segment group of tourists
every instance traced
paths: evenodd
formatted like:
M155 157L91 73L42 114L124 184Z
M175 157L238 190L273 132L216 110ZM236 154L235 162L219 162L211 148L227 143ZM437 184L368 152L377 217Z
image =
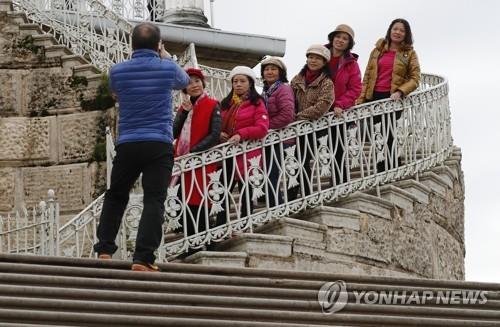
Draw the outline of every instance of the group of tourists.
M243 141L264 139L270 129L281 129L298 120L315 121L331 111L336 120L357 104L383 99L400 100L418 87L420 75L418 59L413 47L412 33L408 21L396 18L390 25L384 38L380 39L371 53L363 79L357 62L358 56L352 52L355 42L354 30L346 24L338 25L328 36L328 44L312 44L305 52L305 66L288 82L288 70L282 58L267 55L261 62L261 76L265 85L260 95L256 88L257 76L250 67L238 66L230 72L231 90L220 103L205 91L206 79L201 69L191 68L183 70L167 57L161 42L158 27L147 23L136 25L132 37L133 54L131 60L115 65L110 72L110 87L117 96L120 107L119 135L110 186L106 193L100 222L97 232L99 241L94 248L101 259L111 258L116 249L115 240L128 199L129 191L141 172L144 191L144 208L139 226L132 270L156 271L154 252L161 242L164 205L168 186L178 185L181 180L178 175L171 178L173 158L204 150L222 143L238 144ZM190 212L201 219L190 221L186 227L188 236L205 229L207 175L221 168L228 177L225 186L229 192L238 184L240 191L240 216L250 215L253 209L252 190L246 182L251 159L260 159L259 165L267 172L268 180L265 189L269 208L284 203L283 189L280 185L283 174L281 158L284 149L296 145L301 154L300 163L304 172L303 196L312 193L311 169L310 162L314 154L310 149L317 138L331 133L333 140L343 137L341 129L332 127L315 133L286 140L275 145L255 149L219 164L215 163L183 174L179 192ZM173 120L171 89L183 91L183 100ZM216 225L222 225L229 220L229 202L226 198L216 220ZM296 199L299 191L298 186L287 191L288 200ZM381 115L374 118L374 123L385 120L387 125L395 116ZM342 148L336 145L335 160L340 163L344 154ZM388 130L387 143L390 148L395 137ZM340 174L337 179L346 178Z

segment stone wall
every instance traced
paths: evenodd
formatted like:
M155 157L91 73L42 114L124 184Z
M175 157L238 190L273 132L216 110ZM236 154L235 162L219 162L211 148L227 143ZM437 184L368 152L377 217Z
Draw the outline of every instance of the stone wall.
M457 148L454 153L444 164L420 175L419 180L409 179L381 186L379 191L358 192L332 204L314 209L289 218L282 218L255 229L253 234L246 233L217 245L218 254L200 252L189 258L188 262L223 265L227 262L232 266L236 265L267 269L285 269L346 274L376 275L381 276L429 278L453 280L463 280L465 251L464 232L464 183L460 163L460 152Z
M106 112L101 111L35 118L1 118L0 123L0 166L14 166L38 164L66 164L75 162L90 161L93 155L95 144L100 134L102 138L103 127L113 114L114 109Z
M0 168L0 212L5 212L23 206L30 208L42 201L47 199L47 193L48 189L54 189L57 201L60 203L62 213L77 212L81 210L92 201L96 191L96 187L102 187L105 182L106 177L105 170L105 164L93 163L80 163L75 164L41 167Z

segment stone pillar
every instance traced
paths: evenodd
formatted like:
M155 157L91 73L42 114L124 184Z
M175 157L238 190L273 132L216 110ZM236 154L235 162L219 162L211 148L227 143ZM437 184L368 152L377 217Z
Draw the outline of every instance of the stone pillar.
M204 13L204 0L165 0L165 10L164 15L160 20L166 23L171 23L175 24L192 26L205 27L210 27L207 22L208 20Z

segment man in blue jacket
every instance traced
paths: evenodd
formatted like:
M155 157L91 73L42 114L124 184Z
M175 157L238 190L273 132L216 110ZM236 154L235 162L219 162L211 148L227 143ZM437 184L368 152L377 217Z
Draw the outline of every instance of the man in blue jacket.
M114 65L110 72L110 87L118 100L120 113L119 124L119 133L116 149L116 156L113 162L110 187L106 192L97 233L99 242L93 247L101 259L109 259L117 249L115 241L128 200L130 190L141 173L144 193L144 206L139 225L132 267L135 271L158 271L158 267L154 265L155 257L154 252L159 247L162 237L162 224L164 220L164 204L173 166L172 129L173 124L172 103L172 90L184 89L189 83L190 79L183 69L170 59L161 42L159 27L149 23L142 23L133 28L132 41L133 54L130 60Z

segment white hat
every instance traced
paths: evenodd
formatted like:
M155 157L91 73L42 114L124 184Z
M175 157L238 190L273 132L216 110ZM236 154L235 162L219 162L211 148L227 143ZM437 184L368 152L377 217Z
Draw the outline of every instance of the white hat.
M331 55L330 50L328 49L324 46L320 44L314 44L316 45L311 45L306 52L306 56L310 54L315 54L320 56L324 58L327 62L330 61Z
M252 79L254 82L255 85L257 82L257 78L255 73L250 67L244 66L237 66L233 68L229 75L229 79L232 80L235 75L245 75Z

